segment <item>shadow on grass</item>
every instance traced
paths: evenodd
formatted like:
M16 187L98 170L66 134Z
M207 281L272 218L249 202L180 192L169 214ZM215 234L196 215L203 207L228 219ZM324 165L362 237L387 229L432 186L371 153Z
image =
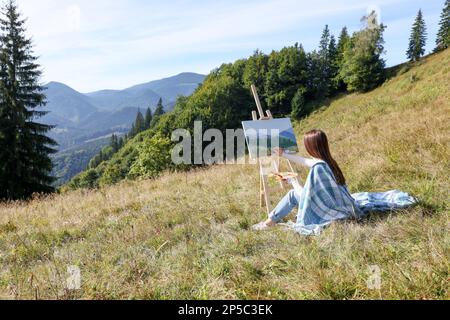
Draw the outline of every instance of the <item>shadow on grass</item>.
M331 106L332 103L342 98L347 95L348 95L348 92L342 91L338 92L334 96L326 98L320 98L314 99L310 101L305 104L304 109L301 115L301 116L295 118L295 120L299 121L308 117L314 113L318 111L324 110ZM292 116L288 114L286 115L275 115L278 116Z
M418 209L421 213L423 218L430 218L434 216L443 209L439 206L424 202L419 200L417 204L409 208L389 211L383 212L372 212L368 214L364 217L357 221L356 222L360 224L365 225L373 226L379 223L384 221L393 216L400 216L410 214L414 209Z

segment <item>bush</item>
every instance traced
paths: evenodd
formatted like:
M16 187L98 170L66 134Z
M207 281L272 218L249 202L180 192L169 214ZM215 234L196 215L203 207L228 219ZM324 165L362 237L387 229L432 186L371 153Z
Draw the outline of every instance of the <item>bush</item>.
M97 181L99 177L97 171L93 169L90 169L86 171L73 178L71 182L67 185L67 189L77 189L82 188L89 189L93 189L98 187L98 183Z
M162 172L171 166L171 148L172 144L169 139L161 137L161 135L157 135L151 138L147 138L138 146L138 155L137 159L133 164L129 173L131 177L138 177L153 178L158 176Z
M123 179L124 177L120 168L121 167L116 164L109 164L106 168L98 183L102 186L109 185L117 183Z

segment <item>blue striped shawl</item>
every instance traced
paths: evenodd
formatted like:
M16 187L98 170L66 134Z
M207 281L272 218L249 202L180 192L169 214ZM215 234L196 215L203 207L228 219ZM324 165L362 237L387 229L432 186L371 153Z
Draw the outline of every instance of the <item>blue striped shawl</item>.
M318 235L323 229L334 221L353 218L358 219L373 211L389 211L401 208L405 208L413 205L416 201L413 197L396 190L385 193L361 193L353 195L350 194L347 186L338 185L331 169L325 162L320 162L312 168L300 197L299 206L299 211L297 223L287 224L301 235Z

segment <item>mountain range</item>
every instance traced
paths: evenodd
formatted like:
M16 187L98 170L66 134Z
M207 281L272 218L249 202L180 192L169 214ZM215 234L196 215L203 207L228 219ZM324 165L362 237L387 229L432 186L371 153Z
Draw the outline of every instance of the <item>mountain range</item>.
M141 84L122 90L104 90L88 93L81 93L63 83L51 82L46 85L45 94L47 98L46 110L50 112L39 121L56 126L49 135L58 142L60 150L77 147L85 141L90 140L116 132L124 132L128 131L137 114L138 109L144 111L149 107L154 109L161 98L167 112L173 107L177 97L189 95L203 82L205 76L194 73L183 73L176 76Z
M109 138L113 133L123 135L129 131L139 109L144 112L149 106L153 111L161 98L166 111L170 111L173 107L178 96L189 96L205 80L205 75L193 73L182 73L175 76L138 85L122 90L104 90L88 93L81 93L65 84L57 82L47 83L45 92L47 103L45 109L49 113L38 121L55 127L48 135L58 143L58 152L54 157L54 174L58 179L57 184L63 183L84 169L92 157L96 154L109 142Z

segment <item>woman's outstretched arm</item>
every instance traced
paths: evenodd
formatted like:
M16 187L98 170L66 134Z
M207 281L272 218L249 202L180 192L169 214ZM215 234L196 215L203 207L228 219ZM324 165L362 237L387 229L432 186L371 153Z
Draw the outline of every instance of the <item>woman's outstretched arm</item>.
M281 156L293 162L306 167L311 168L316 164L317 164L318 160L310 158L306 158L299 156L292 155L284 153Z

